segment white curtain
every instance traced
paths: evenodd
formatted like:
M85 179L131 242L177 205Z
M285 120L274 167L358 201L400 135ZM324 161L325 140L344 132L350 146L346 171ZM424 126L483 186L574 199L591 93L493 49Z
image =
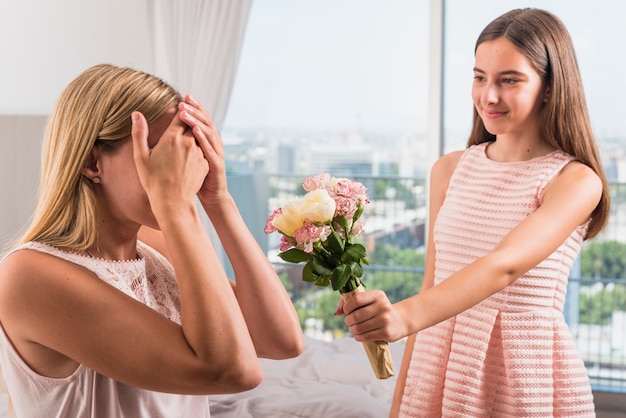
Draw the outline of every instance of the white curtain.
M157 73L161 74L183 94L189 93L195 96L210 112L217 129L221 129L226 113L235 77L252 0L154 0L155 55L157 59Z
M198 99L210 113L217 130L221 130L227 110L236 74L239 58L252 0L150 0L154 17L153 36L156 73L178 89L183 94L189 93ZM220 257L225 265L224 252L214 229L204 212L200 211L203 215L202 220Z

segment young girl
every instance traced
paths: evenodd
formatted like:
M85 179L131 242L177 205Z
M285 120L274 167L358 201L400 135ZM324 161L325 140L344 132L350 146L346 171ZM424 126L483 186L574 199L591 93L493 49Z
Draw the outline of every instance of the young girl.
M222 142L206 110L191 96L184 97L158 78L138 71L100 64L79 75L63 92L48 125L43 151L43 162L38 204L33 220L18 246L0 263L0 359L5 383L18 417L210 417L207 395L245 391L258 385L262 377L258 357L280 359L298 355L304 346L299 321L286 291L243 221L227 189ZM237 283L228 280L195 208L196 197L211 220L233 265Z
M576 58L570 36L560 20L548 12L535 9L519 9L507 13L491 22L483 31L476 42L473 90L474 122L467 149L443 156L432 168L430 196L430 230L424 280L421 293L392 305L382 291L370 291L355 296L343 304L344 320L357 341L394 341L409 335L390 416L410 417L460 416L465 417L595 417L589 381L562 314L569 271L585 240L596 235L606 223L609 209L609 191L591 129Z

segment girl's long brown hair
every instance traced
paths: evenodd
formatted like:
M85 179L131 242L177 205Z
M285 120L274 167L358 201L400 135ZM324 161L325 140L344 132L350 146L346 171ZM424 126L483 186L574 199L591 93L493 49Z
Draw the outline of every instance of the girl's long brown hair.
M511 42L530 62L549 88L549 98L542 110L542 135L550 145L575 157L579 161L590 167L601 179L603 186L603 193L600 201L593 212L586 239L594 237L603 229L608 220L610 209L610 192L591 125L582 82L573 43L568 31L560 19L547 11L531 8L513 10L497 18L485 27L476 42L475 49L483 42L504 38ZM473 126L466 146L496 140L495 136L487 131L475 108L473 114Z

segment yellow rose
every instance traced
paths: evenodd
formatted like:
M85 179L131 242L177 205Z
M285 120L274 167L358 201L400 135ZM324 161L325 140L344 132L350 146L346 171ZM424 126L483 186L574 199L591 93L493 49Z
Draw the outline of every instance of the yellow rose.
M316 189L307 193L302 200L302 212L305 219L308 219L316 223L327 223L332 220L336 209L336 204L334 200L325 189Z
M292 238L296 230L302 227L304 219L298 205L298 200L294 200L282 207L282 213L276 215L271 221L278 231Z
M309 220L316 223L327 223L333 218L335 210L335 202L325 189L317 189L308 193L302 198L293 200L282 207L281 213L276 215L271 221L272 225L279 231L288 236L293 237L294 233L303 226L305 220Z

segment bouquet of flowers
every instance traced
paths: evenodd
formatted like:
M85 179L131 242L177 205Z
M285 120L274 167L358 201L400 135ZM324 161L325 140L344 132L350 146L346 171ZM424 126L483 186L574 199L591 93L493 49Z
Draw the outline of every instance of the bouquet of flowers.
M353 241L363 233L363 223L360 219L366 205L369 201L366 186L356 181L343 178L336 178L327 173L322 173L305 179L302 184L306 194L273 211L267 221L265 232L269 234L277 231L282 234L279 257L285 261L293 263L306 262L302 272L302 279L322 287L331 285L333 289L340 292L342 298L346 300L356 293L365 291L361 278L363 274L363 264L368 264L365 246ZM364 347L377 378L384 379L393 376L393 364L387 341L363 342Z

